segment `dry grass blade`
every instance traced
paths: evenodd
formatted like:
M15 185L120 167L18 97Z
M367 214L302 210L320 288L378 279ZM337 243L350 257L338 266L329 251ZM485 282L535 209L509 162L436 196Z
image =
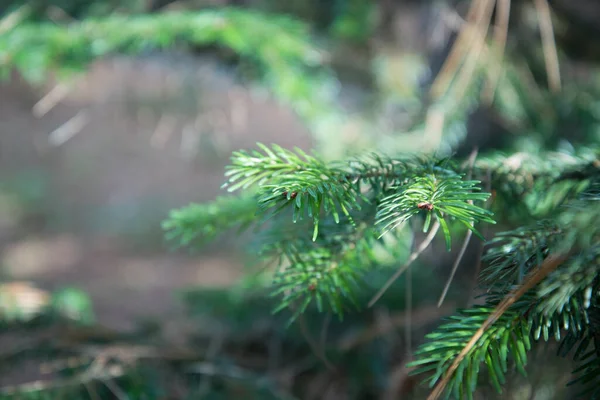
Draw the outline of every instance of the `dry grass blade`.
M407 386L410 387L410 382L411 378L410 374L415 368L407 368L406 364L410 359L408 360L404 360L395 367L392 371L389 379L390 383L380 398L382 400L394 400L404 398L403 395L405 391Z
M542 43L548 79L549 88L554 92L559 92L561 88L560 70L551 16L550 7L547 0L534 0L534 4L538 14Z
M454 373L468 353L470 352L487 329L515 303L519 299L529 290L536 285L553 271L557 269L565 260L567 256L554 256L545 260L539 268L531 273L525 280L522 285L510 292L496 308L469 341L458 355L443 377L434 388L427 400L435 400L439 399L449 382Z
M402 275L419 256L431 243L440 227L440 223L436 220L430 232L426 238L410 256L406 263L401 267L398 270L383 286L373 298L369 301L368 307L372 307L382 296L393 283Z
M50 144L57 147L62 145L69 140L82 131L87 124L89 123L90 119L89 112L86 110L82 110L62 125L49 134L48 139Z
M59 83L48 93L35 104L32 109L32 113L36 118L40 118L47 114L51 110L67 96L70 92L72 88L68 85L63 83Z
M100 380L111 392L118 400L128 400L129 398L125 392L117 385L111 380L107 379Z
M479 26L484 17L486 6L495 2L492 0L481 0L477 1L472 1L466 19L467 23L462 28L451 50L435 80L432 85L431 94L433 98L437 98L446 92L462 61L472 49L475 37L472 33L471 25Z
M470 83L472 82L481 54L486 46L486 38L488 33L495 4L495 1L488 0L481 2L481 14L479 15L474 27L470 27L468 23L463 30L469 35L472 36L471 41L471 48L466 57L464 64L459 73L454 88L454 94L453 98L458 99L462 99Z
M27 4L22 6L16 10L8 14L0 20L0 34L5 33L10 30L16 26L27 17L31 10L31 6Z
M510 16L511 0L497 0L496 21L496 25L494 29L494 40L498 57L498 63L493 62L489 64L490 70L489 79L484 90L483 95L484 100L489 103L493 100L498 83L499 82L502 70L501 63L504 56L508 34L508 28Z

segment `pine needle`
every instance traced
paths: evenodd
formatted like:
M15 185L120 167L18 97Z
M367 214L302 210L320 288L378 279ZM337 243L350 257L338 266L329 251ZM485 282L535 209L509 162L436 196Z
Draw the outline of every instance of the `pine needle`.
M543 264L526 278L522 285L510 292L496 308L482 325L476 332L458 355L443 377L434 388L427 400L435 400L439 399L450 380L462 361L472 349L488 328L493 324L518 300L527 292L560 266L565 261L567 257L563 255L552 256L545 260Z

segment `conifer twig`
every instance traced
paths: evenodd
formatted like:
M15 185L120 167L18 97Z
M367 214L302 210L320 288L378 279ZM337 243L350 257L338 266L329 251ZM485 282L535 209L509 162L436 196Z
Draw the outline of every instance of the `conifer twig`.
M489 327L493 324L518 300L528 291L536 285L557 268L566 260L567 256L563 255L559 255L550 257L543 262L540 267L531 273L525 280L522 285L516 288L506 295L502 301L497 305L495 309L472 337L455 359L442 378L433 389L427 400L435 400L439 399L454 373L467 355L473 348Z
M429 233L427 237L409 257L405 264L399 268L397 272L390 278L370 301L367 307L372 307L382 296L393 283L401 276L420 255L432 242L440 227L440 224L438 220L436 220Z

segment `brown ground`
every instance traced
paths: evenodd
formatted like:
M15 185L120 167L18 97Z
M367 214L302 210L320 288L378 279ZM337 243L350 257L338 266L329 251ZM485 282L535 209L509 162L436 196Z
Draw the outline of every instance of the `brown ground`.
M232 150L253 146L256 141L308 148L311 144L303 126L291 112L270 99L257 97L241 86L211 60L195 60L186 57L158 58L139 60L118 60L99 63L54 107L43 115L39 107L32 112L33 107L54 85L35 90L14 79L0 87L0 182L16 182L29 188L42 183L37 202L27 209L34 217L18 218L24 207L22 201L10 206L0 201L0 266L3 279L30 280L48 289L72 285L86 289L92 297L99 320L112 327L128 328L135 317L154 316L165 318L175 315L174 290L186 287L228 285L240 276L242 264L231 251L214 249L195 257L169 252L163 242L160 223L170 209L195 201L209 201L219 193L223 178L223 169Z

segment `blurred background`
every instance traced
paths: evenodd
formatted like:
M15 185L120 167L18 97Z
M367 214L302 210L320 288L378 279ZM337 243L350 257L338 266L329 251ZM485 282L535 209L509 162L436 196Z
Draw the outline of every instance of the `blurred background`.
M468 11L471 1L349 0L92 0L4 1L0 4L0 54L6 78L0 83L0 272L2 315L9 320L27 321L49 304L75 311L76 318L100 326L116 335L160 330L164 342L185 344L188 333L196 329L180 298L187 289L227 289L244 278L248 257L231 235L197 251L175 250L165 241L161 224L171 210L195 202L209 202L222 194L223 173L232 151L255 147L256 142L315 150L330 160L366 150L384 150L389 152L436 151L440 154L468 155L472 148L505 150L567 147L598 136L598 101L594 89L600 86L600 3L594 0L550 1L565 91L555 96L548 87L535 1L513 1L506 54L526 73L497 87L505 98L497 109L473 101L469 94L452 93L443 136L425 124L424 107L432 103L425 94L442 68ZM392 392L381 389L364 392L341 380L332 389L319 380L314 398L401 398L392 395L411 392L416 382L403 383ZM454 310L433 308L434 297L413 312L416 323L412 339L415 344L436 320ZM500 398L539 399L562 398L520 381ZM35 367L1 374L0 385L14 385L38 377ZM1 351L18 347L23 334L10 329L0 337ZM565 386L562 371L544 371L554 385ZM463 281L471 280L475 268L466 256ZM455 258L452 253L438 262L440 271ZM403 372L388 366L382 374L389 377ZM113 389L99 398L121 398ZM81 39L88 28L96 33L93 39ZM570 112L581 99L584 111ZM197 24L198 32L178 27ZM207 21L190 19L205 12ZM172 18L159 23L161 14ZM477 258L477 243L470 260ZM77 26L59 31L60 26Z

